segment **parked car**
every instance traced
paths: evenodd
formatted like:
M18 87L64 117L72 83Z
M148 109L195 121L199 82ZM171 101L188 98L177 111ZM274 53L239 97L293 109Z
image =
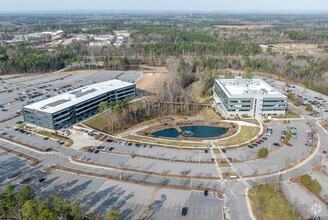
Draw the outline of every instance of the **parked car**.
M181 214L182 216L186 216L188 212L188 207L183 207L182 210Z
M204 196L208 196L209 192L208 190L204 190Z
M288 134L287 133L287 129L282 129L282 132L280 132L284 135Z
M45 151L48 152L52 150L52 148L46 148Z
M279 143L273 143L273 145L277 146L281 146L280 145Z
M253 149L255 147L251 145L248 145L248 149L249 148Z
M287 146L294 146L290 143L287 143Z
M37 181L39 181L39 183L41 183L45 181L47 179L45 178L41 178Z

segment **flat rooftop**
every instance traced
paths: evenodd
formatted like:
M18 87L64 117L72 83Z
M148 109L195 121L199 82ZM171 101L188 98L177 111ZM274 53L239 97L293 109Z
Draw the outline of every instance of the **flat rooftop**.
M29 105L23 106L26 108L44 112L49 113L54 113L64 109L75 105L84 101L100 95L109 92L120 89L126 87L134 85L134 84L115 79L79 88L50 98L39 101Z
M229 98L246 98L261 97L268 98L273 97L285 98L286 96L281 93L276 89L261 79L217 79L216 81L221 87L225 93Z

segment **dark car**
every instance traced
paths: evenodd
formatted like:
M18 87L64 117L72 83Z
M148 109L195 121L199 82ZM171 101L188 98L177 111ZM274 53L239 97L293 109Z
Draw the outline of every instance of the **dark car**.
M254 143L252 145L255 147L259 146L258 145Z
M204 196L208 196L209 192L208 190L204 190Z
M181 214L182 216L186 216L188 212L188 207L183 207L182 210Z
M273 145L277 146L281 146L280 145L279 143L273 143Z
M203 151L206 153L208 153L208 150L206 149Z
M45 151L48 152L52 150L52 148L46 148Z
M222 152L225 153L226 153L226 149L222 149Z
M96 154L99 153L99 150L97 150L93 152Z
M327 152L325 151L322 152L323 154L327 154Z
M255 147L251 145L248 145L248 149L249 148L253 149Z
M48 140L50 138L48 137L44 137L43 140Z
M40 178L39 181L39 183L41 183L45 181L47 179L45 178Z
M135 155L131 155L131 159L135 158Z

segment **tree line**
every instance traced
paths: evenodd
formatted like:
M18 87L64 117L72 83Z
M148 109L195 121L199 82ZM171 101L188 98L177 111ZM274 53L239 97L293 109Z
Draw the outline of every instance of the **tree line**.
M47 199L37 195L32 188L26 185L18 192L15 193L15 187L12 185L8 185L0 194L0 219L10 220L15 219L20 220L24 219L43 220L90 220L103 219L103 217L89 217L84 215L82 208L78 203L72 203L68 200L63 199L58 196L50 195ZM120 211L118 207L113 206L109 208L108 214L106 216L106 220L121 220Z

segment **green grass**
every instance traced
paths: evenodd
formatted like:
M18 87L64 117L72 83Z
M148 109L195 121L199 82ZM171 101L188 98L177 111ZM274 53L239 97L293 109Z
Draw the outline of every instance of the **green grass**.
M252 187L248 195L251 202L253 212L257 220L264 219L262 220L271 219L275 219L279 220L281 219L288 220L301 219L305 219L297 213L294 213L295 209L291 203L287 200L283 194L274 190L274 188L269 185L258 185Z
M223 119L211 108L203 108L206 113L207 113L209 121L210 120L217 121Z
M216 158L217 164L218 162L219 167L230 167L230 165L227 160L226 162L226 159L222 158L218 158L217 160Z
M288 109L285 114L284 116L270 116L273 118L301 118L300 115L293 111L294 110Z
M237 176L237 177L239 176L235 173L231 172L232 173L222 173L222 177L225 179L230 179L230 176Z
M152 138L136 136L137 135L127 135L129 136L124 136L124 138L139 142L149 142L155 144L159 144L175 146L179 146L196 147L201 147L208 146L208 144L202 143L194 143L175 141Z
M214 154L221 154L220 150L218 149L213 149Z
M235 145L240 144L249 140L253 138L259 133L260 129L259 127L247 126L241 126L241 128L240 132L236 135L230 138L220 141L219 140L216 144L227 146Z
M37 132L39 133L39 134L50 137L51 138L52 138L66 142L68 144L63 145L66 147L69 147L73 145L73 140L67 137L55 134L47 131L42 130Z

